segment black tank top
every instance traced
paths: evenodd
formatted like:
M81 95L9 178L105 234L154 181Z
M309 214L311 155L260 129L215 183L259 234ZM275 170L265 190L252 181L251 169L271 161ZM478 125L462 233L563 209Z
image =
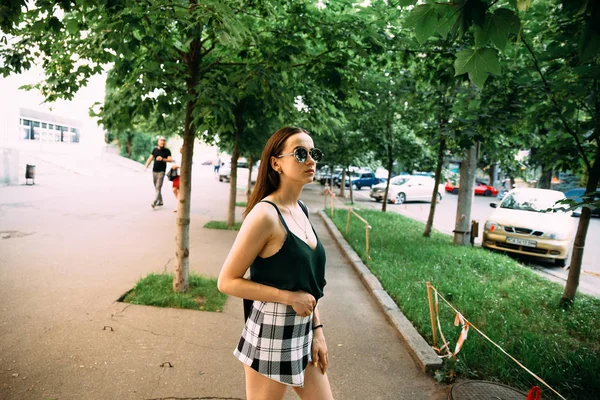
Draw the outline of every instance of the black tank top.
M296 291L302 290L313 295L317 301L323 296L323 290L326 283L325 274L326 255L323 247L311 223L317 242L315 250L289 230L285 221L278 207L272 202L264 200L262 202L268 203L275 207L281 222L286 230L286 238L280 250L272 256L265 258L258 256L250 266L250 280L262 284L283 290ZM245 317L247 320L253 301L244 299L244 307ZM300 201L299 204L308 218L308 212L304 205Z

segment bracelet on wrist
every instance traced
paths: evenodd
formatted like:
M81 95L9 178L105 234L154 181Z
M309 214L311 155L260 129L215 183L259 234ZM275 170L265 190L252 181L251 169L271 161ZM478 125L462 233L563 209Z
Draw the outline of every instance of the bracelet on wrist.
M323 324L321 324L314 326L312 329L313 331L320 328L323 328Z

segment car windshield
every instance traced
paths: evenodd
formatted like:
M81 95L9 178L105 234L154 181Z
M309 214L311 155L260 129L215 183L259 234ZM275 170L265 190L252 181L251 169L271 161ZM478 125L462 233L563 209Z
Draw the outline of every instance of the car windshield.
M565 198L559 194L540 192L520 191L511 193L502 201L500 208L538 212L544 212L550 209L561 207L554 204L558 201Z
M390 183L394 185L402 185L408 181L410 179L406 177L395 177L397 178L393 178Z

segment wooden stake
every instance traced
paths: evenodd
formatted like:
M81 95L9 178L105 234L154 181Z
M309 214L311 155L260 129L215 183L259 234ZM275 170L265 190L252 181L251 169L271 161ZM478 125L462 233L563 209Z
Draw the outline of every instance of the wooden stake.
M429 281L427 283L426 281L429 306L431 323L432 327L433 339L433 344L436 348L437 346L437 331L435 322L434 307L432 292L432 287Z
M352 209L348 208L348 213L346 229L346 233L347 235L349 234L349 230L351 217L351 210Z

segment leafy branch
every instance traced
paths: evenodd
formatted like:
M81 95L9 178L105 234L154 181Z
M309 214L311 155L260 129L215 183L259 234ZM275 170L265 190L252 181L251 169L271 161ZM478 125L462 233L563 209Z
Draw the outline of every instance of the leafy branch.
M552 91L550 85L541 69L537 58L531 46L527 42L523 36L521 36L521 40L532 57L535 69L539 75L543 83L545 91L547 92L551 101L564 128L575 140L578 149L588 170L591 170L592 166L589 160L578 136L576 132L571 129L563 115L561 108Z

